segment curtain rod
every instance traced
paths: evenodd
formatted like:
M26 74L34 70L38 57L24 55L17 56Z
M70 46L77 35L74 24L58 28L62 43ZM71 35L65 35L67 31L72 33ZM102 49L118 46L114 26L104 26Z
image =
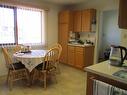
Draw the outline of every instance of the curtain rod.
M41 5L31 3L18 1L16 0L1 0L0 3L2 5L6 5L14 7L23 8L31 8L35 9L33 8L37 9L42 10L42 9L46 11L49 11L49 8L45 7Z

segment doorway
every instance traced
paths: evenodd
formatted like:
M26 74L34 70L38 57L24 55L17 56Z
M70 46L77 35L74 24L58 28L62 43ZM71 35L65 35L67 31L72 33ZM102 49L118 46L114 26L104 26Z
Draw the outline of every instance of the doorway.
M106 11L103 11L102 14L102 18L101 16L102 20L101 18L102 22L101 20L102 25L100 26L102 26L99 36L100 36L99 39L99 48L98 55L99 59L98 57L98 62L100 62L108 59L109 58L110 50L110 45L120 45L121 34L119 29L118 26L118 10L110 10Z

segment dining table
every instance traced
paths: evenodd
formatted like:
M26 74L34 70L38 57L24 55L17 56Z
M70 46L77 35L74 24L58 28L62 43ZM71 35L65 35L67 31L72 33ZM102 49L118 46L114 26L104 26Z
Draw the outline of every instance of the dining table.
M44 62L44 58L46 54L48 51L49 50L32 50L28 52L17 52L13 54L13 56L16 61L20 61L21 63L25 65L25 66L28 70L29 72L33 72L32 71L35 67L43 62Z

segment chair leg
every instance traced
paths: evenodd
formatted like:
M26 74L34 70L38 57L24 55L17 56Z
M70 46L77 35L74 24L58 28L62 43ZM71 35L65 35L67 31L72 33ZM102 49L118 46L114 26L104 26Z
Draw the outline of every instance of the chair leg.
M36 76L36 72L37 73L35 69L32 74L31 79L32 79L31 82L33 84Z
M61 73L60 69L59 62L57 62L55 63L56 69L57 74L60 74Z
M56 74L53 75L55 79L55 83L57 83L57 81Z
M56 72L51 72L51 77L54 77L55 83L57 83Z
M57 70L58 74L61 74L59 63L57 65Z
M7 77L8 83L9 90L12 90L13 82L13 74L9 69L8 75L8 79Z
M27 81L27 86L30 86L31 85L29 72L28 71L24 71L26 72L26 76L25 74Z
M8 85L9 86L9 90L12 90L13 82L13 81L10 77Z
M8 70L7 79L6 81L8 85L9 81L10 70Z
M32 80L31 79L31 84L33 84L35 79L34 80L35 74L36 73L33 73Z
M44 75L44 89L46 89L46 83L47 85L46 81L47 83L46 79L47 81L47 76L45 72Z

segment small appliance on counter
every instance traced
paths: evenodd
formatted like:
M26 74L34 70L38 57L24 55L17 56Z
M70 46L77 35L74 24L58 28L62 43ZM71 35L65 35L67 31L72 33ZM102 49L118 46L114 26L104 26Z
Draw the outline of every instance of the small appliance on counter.
M111 45L111 49L109 58L109 62L111 65L118 66L122 66L124 62L125 58L126 60L127 53L127 49L125 47L121 46L119 46Z
M73 32L71 31L69 35L69 41L72 42L70 41L74 42L75 40L75 42L79 40L80 38L80 34L75 32Z

